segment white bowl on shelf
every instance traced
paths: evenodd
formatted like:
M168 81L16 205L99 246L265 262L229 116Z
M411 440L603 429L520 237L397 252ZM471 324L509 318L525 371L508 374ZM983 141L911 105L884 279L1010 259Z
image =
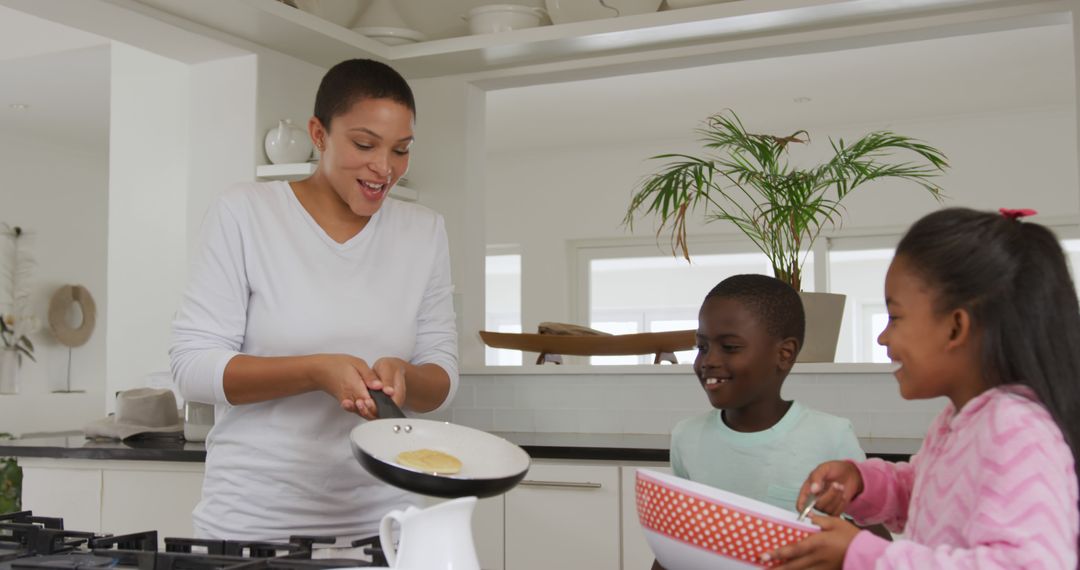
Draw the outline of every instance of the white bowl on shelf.
M666 0L669 9L678 9L691 7L695 7L726 2L732 0Z
M362 26L351 29L360 34L388 45L394 46L426 41L427 37L422 33L418 31L406 28L391 27L385 26Z
M544 0L547 11L553 23L558 24L648 13L657 11L663 0L606 0L602 3L598 0Z
M470 33L474 35L509 31L540 26L545 14L544 10L540 8L510 4L492 4L471 8L463 18L468 24Z

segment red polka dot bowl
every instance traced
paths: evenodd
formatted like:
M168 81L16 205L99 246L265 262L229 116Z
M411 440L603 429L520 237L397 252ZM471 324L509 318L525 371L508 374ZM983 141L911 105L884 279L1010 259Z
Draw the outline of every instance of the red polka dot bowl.
M740 569L761 568L777 565L760 562L762 555L784 545L796 542L820 530L814 524L797 521L796 514L768 504L671 475L639 468L636 475L636 500L638 516L647 541L657 560L668 570L709 568L714 569Z

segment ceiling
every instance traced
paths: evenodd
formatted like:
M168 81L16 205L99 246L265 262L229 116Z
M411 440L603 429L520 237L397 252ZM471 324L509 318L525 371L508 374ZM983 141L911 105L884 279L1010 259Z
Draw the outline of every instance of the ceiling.
M1026 108L1073 107L1075 96L1071 26L1067 25L1046 25L1037 27L837 51L722 64L646 74L493 91L488 94L488 148L510 151L532 148L585 146L657 139L686 139L706 115L731 107L756 129L781 132L795 128L868 124L883 128L896 121ZM100 144L108 134L109 40L0 6L0 128L6 133L27 133L76 144ZM410 18L420 0L401 0L399 11ZM487 0L464 0L456 3L438 3L441 11L467 8L462 2L482 3ZM10 108L15 102L32 105L25 112ZM520 1L525 4L541 4L540 0ZM424 25L434 35L436 26Z
M472 8L496 3L538 7L542 8L545 4L544 0L503 0L496 2L492 0L393 0L397 14L408 27L423 33L431 40L469 35L468 26L463 18ZM392 23L387 19L390 15L384 9L385 4L373 6L372 0L294 0L299 7L344 27L360 25L386 26Z
M84 146L107 143L109 114L109 40L104 38L0 6L0 132L17 137L32 137L46 139L68 146ZM30 105L25 109L14 109L12 105Z
M731 63L653 73L502 90L488 93L487 148L503 151L689 138L704 117L729 107L756 129L785 134L800 127L866 125L887 129L892 122L964 114L991 113L1004 110L1054 107L1073 108L1075 91L1071 26L1061 24L830 52Z

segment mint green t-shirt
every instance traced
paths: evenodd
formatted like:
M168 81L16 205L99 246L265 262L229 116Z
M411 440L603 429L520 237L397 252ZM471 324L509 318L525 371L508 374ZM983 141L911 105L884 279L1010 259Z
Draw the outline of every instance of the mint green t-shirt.
M734 431L723 422L721 410L713 410L681 421L672 431L671 462L674 473L678 476L794 511L799 490L811 471L821 463L832 460L849 459L862 461L865 457L849 420L807 408L794 401L789 410L777 424L764 431L748 433Z

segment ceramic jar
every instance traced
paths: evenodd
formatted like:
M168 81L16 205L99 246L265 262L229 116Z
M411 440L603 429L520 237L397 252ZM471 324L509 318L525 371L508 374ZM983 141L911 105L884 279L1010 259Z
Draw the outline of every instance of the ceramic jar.
M308 161L312 153L312 143L306 130L293 124L290 119L279 120L278 126L269 130L266 134L264 141L264 146L268 159L274 164L302 163Z

